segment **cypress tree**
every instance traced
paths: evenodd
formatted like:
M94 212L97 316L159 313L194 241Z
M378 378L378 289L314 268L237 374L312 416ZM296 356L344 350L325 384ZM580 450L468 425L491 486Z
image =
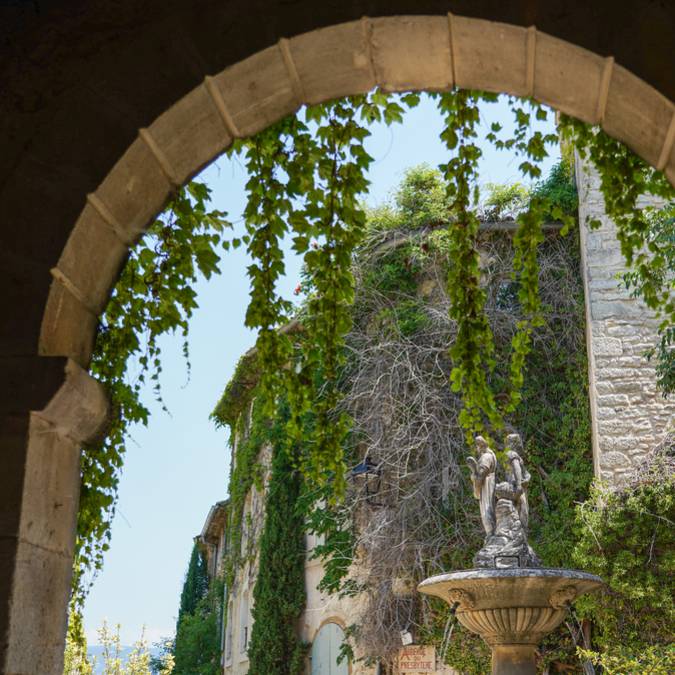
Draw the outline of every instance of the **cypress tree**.
M181 620L185 614L194 614L198 604L206 595L208 591L209 583L206 567L206 563L196 543L194 543L180 599L180 603L177 622L177 630L180 625Z
M254 603L252 614L254 619L249 649L250 673L267 673L277 675L297 675L304 672L303 659L305 648L297 636L297 624L305 603L304 569L305 565L304 518L297 504L302 489L302 480L298 471L293 467L280 442L274 449L271 475L266 500L265 526L260 541L260 557L259 572L253 592Z
M220 653L219 619L221 607L222 585L217 580L210 585L205 560L196 544L194 544L181 595L173 654L175 658L174 675L217 675L220 671L219 659Z

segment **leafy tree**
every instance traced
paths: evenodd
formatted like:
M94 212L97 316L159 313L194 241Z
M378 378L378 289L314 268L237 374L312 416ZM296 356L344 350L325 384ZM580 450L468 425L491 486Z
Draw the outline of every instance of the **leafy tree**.
M140 638L134 644L124 663L122 657L122 647L120 637L120 624L112 631L105 621L97 631L100 645L102 646L102 660L100 664L95 657L91 662L86 653L86 646L67 635L64 665L64 675L92 675L94 668L103 675L153 675L151 668L151 657L143 630ZM173 666L173 659L170 654L166 654L161 658L156 660L156 667L153 672L157 675L171 675Z
M199 548L195 542L191 555L181 595L178 615L175 641L172 651L175 661L174 673L185 675L210 675L218 665L220 653L220 639L219 632L222 583L217 581L210 583L206 567L206 562Z
M174 653L174 639L163 637L160 641L153 644L155 654L151 655L150 662L150 669L154 675L169 675L173 670L175 664Z
M87 656L87 650L86 641L80 640L76 640L69 631L66 637L66 642L64 656L64 675L92 675L93 671L93 666Z
M530 197L530 190L525 186L517 181L513 183L503 184L488 183L486 186L487 195L483 205L483 218L489 221L496 221L510 219L514 219L527 208Z
M403 180L395 196L395 200L401 220L405 227L413 230L447 224L449 216L449 204L446 194L446 187L438 170L423 164L407 170Z
M578 197L575 180L572 171L571 165L563 160L562 160L553 166L546 178L536 183L532 193L532 197L544 197L549 199L553 205L559 207L565 215L576 216L578 205Z

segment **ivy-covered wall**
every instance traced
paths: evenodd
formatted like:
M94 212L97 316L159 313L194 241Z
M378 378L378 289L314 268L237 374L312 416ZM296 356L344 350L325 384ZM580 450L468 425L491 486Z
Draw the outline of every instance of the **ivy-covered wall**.
M634 287L658 287L657 280L637 281L640 275L633 273L633 285L629 288L621 281L627 270L617 237L615 223L607 216L598 173L587 162L577 161L577 174L582 198L580 202L580 218L583 241L583 268L587 299L588 339L590 354L596 474L605 481L622 482L662 440L675 416L675 397L662 395L668 390L668 359L673 360L672 336L661 325L663 319L645 304L644 292L634 298ZM671 255L659 273L667 279L663 284L667 290L669 278L671 300L675 291L672 280L675 269L675 222L670 205L671 218L665 220L661 231L654 226L654 237L670 243L663 248ZM646 197L640 200L641 206L662 209L665 200ZM645 353L658 345L663 337L664 350L646 358ZM601 226L593 230L585 224L588 219L599 219Z
M260 564L252 655L267 667L281 653L296 668L302 651L297 630L288 630L303 607L300 582L305 560L294 553L303 524L324 538L314 552L323 558L323 593L359 597L359 612L349 616L347 652L367 662L393 659L400 644L399 630L412 630L417 640L436 644L440 658L464 673L487 672L489 652L479 638L448 622L447 606L414 596L409 590L424 577L441 570L468 567L483 537L463 462L467 451L457 419L460 402L446 385L452 365L446 350L456 327L448 319L445 280L454 257L442 225L444 182L437 172L423 167L411 171L401 185L394 204L369 213L368 236L355 257L356 298L340 381L342 408L353 420L347 452L352 465L367 457L380 467L375 497L360 480L349 478L344 500L334 501L330 486L300 485L297 464L280 451L290 442L279 414L271 416L255 402L249 423L248 412L258 374L252 354L244 358L213 415L239 435L230 483L232 532L228 574L231 578L245 561L240 554L243 505L247 492L265 473L258 460L264 444L274 448L265 524L259 543ZM547 566L569 566L589 555L589 520L579 516L586 508L598 513L598 495L591 492L593 470L585 330L584 292L578 229L564 236L552 227L539 248L542 322L532 334L533 349L526 358L521 403L506 421L523 435L527 463L530 469L531 542ZM522 307L512 274L513 244L509 228L503 226L531 198L526 190L497 186L483 206L480 266L496 353L491 385L496 392L508 391L508 351ZM610 574L612 590L566 622L540 646L539 668L582 673L583 660L614 659L608 646L623 635L611 605L617 577ZM576 192L569 165L561 164L534 190L548 194L568 215L576 212ZM282 608L271 601L274 577L294 579ZM645 644L662 659L663 632L655 631L645 643L627 641L635 651ZM672 569L672 556L665 554L658 562L660 573ZM607 657L595 653L576 653L585 646L605 650ZM279 648L268 652L260 648L262 637ZM607 553L613 567L622 554L619 549ZM302 314L294 328L297 340L302 340ZM583 562L584 568L604 574L597 565ZM640 508L629 517L643 518ZM290 546L291 555L276 555ZM490 221L503 223L496 232ZM311 414L303 422L311 428Z

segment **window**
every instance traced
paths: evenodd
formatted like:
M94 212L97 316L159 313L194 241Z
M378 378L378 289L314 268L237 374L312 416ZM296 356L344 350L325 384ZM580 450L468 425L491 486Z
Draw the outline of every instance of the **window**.
M221 532L221 534L218 545L217 570L220 570L222 563L223 558L227 550L227 533L225 529Z
M232 659L232 642L233 628L232 624L233 620L233 604L231 600L228 604L225 631L225 638L224 657L225 663L229 663Z
M248 594L244 593L242 596L239 609L239 651L241 655L245 655L247 650L250 635L249 634L249 611Z

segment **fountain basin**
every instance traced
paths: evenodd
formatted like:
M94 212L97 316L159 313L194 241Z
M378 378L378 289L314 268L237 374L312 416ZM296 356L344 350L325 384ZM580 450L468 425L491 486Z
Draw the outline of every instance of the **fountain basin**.
M535 568L507 568L503 569L479 569L459 571L435 576L425 580L417 587L420 592L440 598L455 608L458 621L469 630L480 635L492 649L494 675L523 675L535 673L535 648L543 637L555 629L564 619L568 607L579 595L599 589L604 582L597 576L576 570Z

